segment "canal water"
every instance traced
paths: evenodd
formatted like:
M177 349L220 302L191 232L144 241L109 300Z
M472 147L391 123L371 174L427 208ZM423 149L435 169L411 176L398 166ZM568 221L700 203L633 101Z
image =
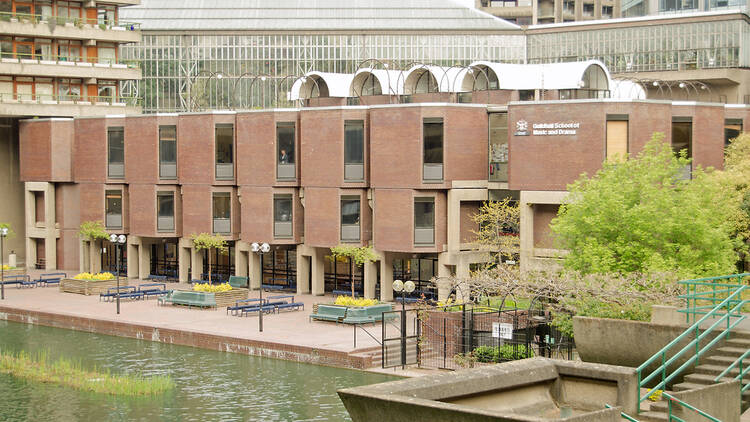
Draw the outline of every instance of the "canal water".
M151 398L127 398L82 392L63 387L31 382L0 373L0 421L66 422L72 421L350 421L336 393L336 389L394 380L398 377L216 351L10 322L0 320L0 349L15 352L23 350L32 353L42 350L48 351L51 358L63 357L81 361L85 368L107 368L116 373L133 373L170 375L176 383L176 389L164 395Z

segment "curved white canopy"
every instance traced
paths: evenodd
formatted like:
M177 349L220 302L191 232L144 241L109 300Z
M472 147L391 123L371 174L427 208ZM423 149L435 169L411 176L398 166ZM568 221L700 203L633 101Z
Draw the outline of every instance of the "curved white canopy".
M645 88L639 83L625 79L613 79L610 91L610 98L617 99L647 99L647 94Z
M307 73L302 77L295 81L289 94L289 100L295 100L312 98L313 96L328 97L349 97L349 89L354 75L338 73L329 73L313 71Z
M611 86L611 77L605 65L596 59L587 61L541 64L513 64L479 61L471 63L469 67L473 72L467 72L462 81L461 86L463 90L470 90L474 85L474 81L482 73L477 69L482 69L492 79L491 71L495 74L499 84L497 89L516 90L549 89L576 89L583 88L582 83L586 71L593 66L599 67L604 73L606 77L607 87Z
M428 83L421 78L430 76L433 78L435 91L423 91L426 92L463 92L461 85L467 71L466 67L445 67L429 65L417 65L405 72L403 89L405 94L412 94L417 93L421 84Z
M349 92L349 96L354 97L365 95L366 89L363 89L363 85L367 82L370 77L374 78L380 89L380 93L384 95L402 95L404 92L404 78L400 71L366 68L362 68L356 72L352 80Z

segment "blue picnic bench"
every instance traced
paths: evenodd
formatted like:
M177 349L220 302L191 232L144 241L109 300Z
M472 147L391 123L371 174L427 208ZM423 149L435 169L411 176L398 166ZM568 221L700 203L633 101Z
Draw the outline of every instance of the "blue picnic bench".
M351 296L352 293L351 290L334 290L331 292L335 295L344 296ZM359 293L355 291L354 294L355 297L359 297Z
M15 284L17 288L28 287L36 287L36 281L32 281L29 275L14 275L12 276L5 276L0 284L7 285Z
M151 274L145 279L148 280L160 282L166 282L167 278L167 276L165 275L157 275Z
M139 285L137 291L143 295L143 298L154 296L160 296L165 295L169 292L166 288L166 283L145 283Z
M277 313L282 309L290 309L297 310L301 309L304 310L304 303L294 301L294 295L278 295L269 297L267 304L272 305L276 308ZM287 301L288 298L291 301Z
M118 297L118 296L122 299L128 298L129 299L142 299L145 295L141 292L139 292L135 286L120 286L119 288L117 287L108 288L106 293L100 293L100 300L108 301L112 301Z
M250 298L252 299L237 300L234 306L227 306L227 315L231 311L234 316L243 309L247 308L256 307L261 303L266 301L260 299L254 298Z
M63 278L67 278L67 274L62 272L55 273L49 273L41 274L39 278L35 280L36 284L40 286L47 286L50 284L59 284Z
M240 314L243 317L251 313L256 312L272 313L277 309L272 305L268 305L264 304L262 305L257 305L241 309Z

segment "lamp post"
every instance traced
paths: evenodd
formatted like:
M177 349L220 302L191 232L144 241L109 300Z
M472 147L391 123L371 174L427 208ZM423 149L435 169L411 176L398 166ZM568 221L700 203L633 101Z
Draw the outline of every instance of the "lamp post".
M262 254L270 252L270 244L263 242L265 243L260 244L254 241L251 245L251 251L258 254L261 260L261 273L259 281L259 298L260 302L259 313L259 332L263 332L263 317L262 280Z
M121 257L122 253L118 254L118 252L122 246L126 243L126 236L122 234L119 235L115 234L111 234L109 238L111 243L115 246L116 270L115 269L116 277L116 307L117 311L116 312L119 316L120 312L120 289L119 274Z
M0 299L4 301L4 258L3 243L4 239L8 234L8 228L3 226L0 230Z
M236 78L233 84L232 91L230 99L230 109L234 110L236 108L235 103L236 95L236 91L239 82L243 77L248 76L253 76L249 86L248 90L250 94L250 106L252 106L252 88L255 82L259 79L262 81L266 81L266 79L271 76L265 75L253 75L252 73L248 72L240 75ZM240 104L241 107L241 101Z
M188 107L189 111L194 111L194 106L196 105L194 99L194 94L192 90L193 85L197 82L198 77L204 74L208 74L208 78L204 84L205 92L207 92L210 87L209 85L212 78L215 77L219 80L223 79L224 75L218 71L200 70L191 80L187 87L188 89ZM210 91L208 94L208 101L210 104Z
M411 281L402 282L401 280L395 280L393 283L393 290L401 293L402 303L401 326L401 355L402 369L404 369L406 364L406 322L405 299L405 294L413 292L415 289L415 284Z

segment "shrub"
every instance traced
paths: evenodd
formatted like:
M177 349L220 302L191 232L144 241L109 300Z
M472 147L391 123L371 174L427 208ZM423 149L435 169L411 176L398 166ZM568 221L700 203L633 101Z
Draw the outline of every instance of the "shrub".
M500 346L493 346L485 345L474 349L473 354L477 361L487 363L523 359L533 357L534 353L532 349L528 348L524 345L516 345L507 344Z
M82 272L72 278L79 280L104 281L111 280L116 277L111 273L107 272L98 273L94 274L86 272Z
M193 291L205 292L214 293L220 292L224 292L232 290L232 286L227 283L217 285L213 285L208 283L203 284L199 283L193 286Z
M651 317L651 303L639 301L640 302L633 302L622 305L594 299L579 299L570 301L569 305L575 310L575 315L602 318L631 320L636 321L649 321ZM552 324L562 333L573 339L573 330L572 317L570 314L562 312L556 312L553 316Z
M379 303L379 301L375 299L353 298L349 296L338 296L334 303L341 306L360 307L371 306L375 305Z
M10 267L9 265L5 264L2 267L3 270L9 270L17 268L15 267Z

